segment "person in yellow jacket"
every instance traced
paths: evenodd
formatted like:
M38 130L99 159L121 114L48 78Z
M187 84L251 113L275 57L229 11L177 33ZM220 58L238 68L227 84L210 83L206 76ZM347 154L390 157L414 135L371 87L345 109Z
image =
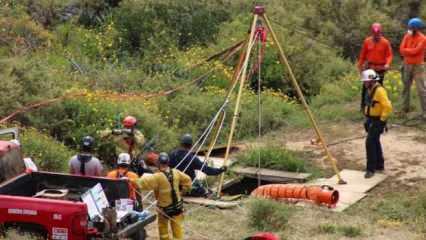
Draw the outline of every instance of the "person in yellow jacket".
M376 72L371 69L369 69L362 72L362 78L361 80L369 93L365 95L364 104L365 104L364 113L366 120L364 124L365 129L368 133L366 141L367 164L366 169L365 178L370 178L374 175L375 171L384 171L384 160L381 143L380 142L380 135L387 129L386 124L388 118L392 111L392 105L388 97L385 89L381 84L377 82L379 78Z
M145 138L143 134L136 128L138 122L136 118L132 116L128 116L124 118L122 123L124 128L122 129L107 129L99 132L101 138L107 138L112 137L112 141L114 142L118 152L127 152L130 156L132 160L135 159L139 160L142 156L141 155L145 142ZM139 173L139 168L143 169L146 166L138 166L138 175L142 175L142 170Z
M190 177L184 173L176 169L171 169L169 166L169 157L167 153L160 153L158 160L159 171L151 175L144 175L136 181L142 191L153 191L157 200L158 214L158 224L160 240L167 240L171 239L169 235L169 225L170 223L173 235L172 239L179 240L183 239L184 232L183 229L183 222L184 218L183 213L184 212L181 191L186 192L190 190L192 185L192 182Z

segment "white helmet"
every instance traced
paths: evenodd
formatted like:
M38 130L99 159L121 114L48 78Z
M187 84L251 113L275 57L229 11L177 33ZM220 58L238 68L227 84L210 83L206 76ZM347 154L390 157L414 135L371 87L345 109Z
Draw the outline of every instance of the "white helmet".
M369 81L374 81L379 80L379 78L376 72L372 69L366 69L368 70L364 70L361 74L361 80L362 82Z
M130 165L131 163L131 159L129 154L127 153L120 153L117 160L117 165Z

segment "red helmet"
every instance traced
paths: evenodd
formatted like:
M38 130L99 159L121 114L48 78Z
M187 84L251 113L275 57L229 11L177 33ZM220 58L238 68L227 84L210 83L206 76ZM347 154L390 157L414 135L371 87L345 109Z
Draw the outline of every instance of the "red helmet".
M135 117L131 116L128 116L123 119L123 123L124 127L129 128L131 128L135 126L137 122L137 119Z
M279 237L276 235L272 233L268 232L261 232L259 233L258 233L254 235L250 238L248 239L253 240L279 240Z
M371 26L371 33L374 35L378 35L382 33L382 25L379 23L373 23Z

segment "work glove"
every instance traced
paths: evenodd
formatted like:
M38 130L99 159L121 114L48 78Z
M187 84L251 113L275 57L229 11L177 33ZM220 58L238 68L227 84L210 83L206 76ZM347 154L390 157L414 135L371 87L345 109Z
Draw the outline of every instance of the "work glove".
M224 166L220 167L221 172L226 172L228 168L227 166Z
M371 122L369 119L366 119L364 122L364 128L366 132L368 132Z
M120 129L113 129L112 132L113 135L121 135L122 134L122 130Z
M387 122L385 121L379 120L378 123L380 127L381 131L381 133L386 132L388 131L387 124Z

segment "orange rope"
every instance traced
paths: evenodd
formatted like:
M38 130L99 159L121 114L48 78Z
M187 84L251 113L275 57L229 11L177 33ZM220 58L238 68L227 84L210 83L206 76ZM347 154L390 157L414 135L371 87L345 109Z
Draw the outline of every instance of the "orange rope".
M216 69L212 68L210 70L194 79L169 90L164 90L154 93L129 93L123 94L111 92L95 92L96 97L100 97L107 98L113 100L134 99L132 98L147 99L162 96L166 96L181 90L192 84L200 83L210 74ZM17 115L21 113L25 113L35 109L49 105L67 99L71 99L81 97L86 97L90 94L85 92L84 93L81 92L77 93L73 93L58 97L29 104L16 110L12 113L5 117L0 120L0 124L6 123L12 119ZM223 51L208 58L205 62L208 62L215 58L225 55L222 60L224 62L230 59L243 45L243 41L241 41L227 49L223 50ZM202 65L199 63L189 69Z

